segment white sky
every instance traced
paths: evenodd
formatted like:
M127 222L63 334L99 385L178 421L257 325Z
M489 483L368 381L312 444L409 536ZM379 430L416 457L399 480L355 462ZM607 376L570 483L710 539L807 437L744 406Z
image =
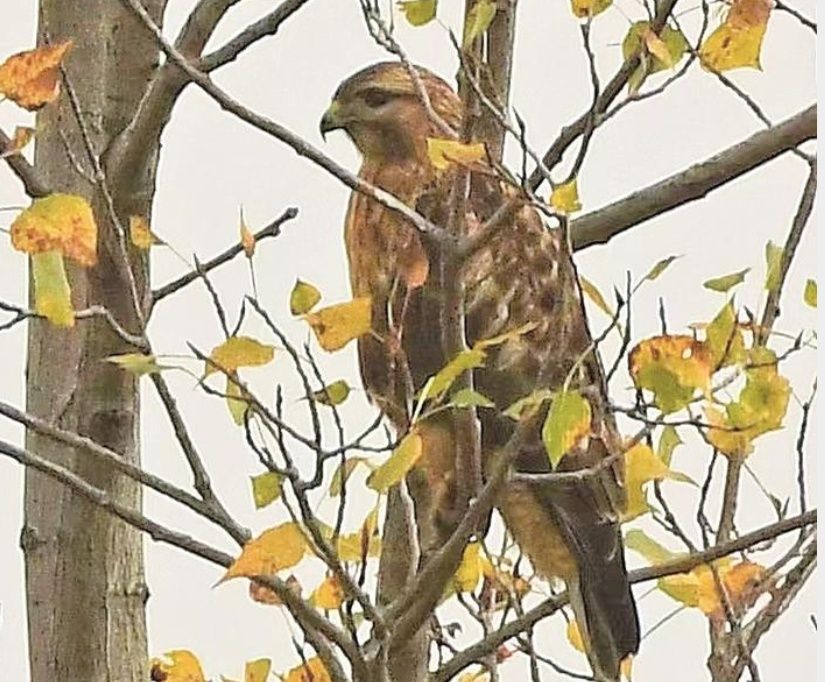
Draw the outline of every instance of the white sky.
M209 257L237 239L237 211L241 203L254 230L292 204L302 211L279 239L260 244L255 263L261 300L295 341L304 340L304 325L288 319L287 296L296 276L315 283L329 303L349 297L341 232L348 189L277 142L226 115L200 92L190 88L179 102L164 140L153 229L182 253ZM737 300L754 308L761 303L765 241L784 242L807 172L806 164L788 154L701 201L647 223L605 246L589 250L578 258L583 273L608 294L629 269L639 278L658 260L674 253L683 255L656 283L646 285L635 298L635 340L657 332L657 298L665 297L671 331L714 317L724 298L701 288L703 280L753 266L748 282L737 291ZM695 69L663 96L631 106L598 131L578 182L585 210L594 209L710 155L760 129L760 124L735 96L708 74ZM364 31L356 2L314 0L286 24L276 38L262 42L217 75L217 81L247 105L285 124L319 145L318 122L338 82L361 66L385 57ZM146 543L151 652L188 647L199 655L209 676L240 676L244 660L269 655L281 671L296 663L280 611L249 602L242 580L212 589L221 570L169 547ZM530 142L540 150L587 105L591 90L578 28L565 1L521 0L513 102L527 123ZM201 396L183 373L168 375L221 497L241 522L259 531L279 521L279 512L253 510L246 477L260 471L221 402ZM762 55L763 71L736 71L730 77L759 102L772 120L781 121L815 100L813 34L779 11L771 19ZM22 554L17 547L22 518L22 470L0 459L0 666L5 680L27 680ZM707 631L703 615L692 611L680 615L643 642L633 675L636 681L706 679ZM757 651L763 679L812 679L814 671L814 587L810 585ZM157 308L150 335L159 352L184 353L187 340L206 350L220 342L220 330L202 287L195 285ZM762 438L749 464L776 496L795 500L793 445L801 411L792 400L785 430ZM186 486L190 478L166 419L146 383L143 434L145 468ZM779 327L791 333L815 326L815 313L802 304L802 286L816 271L814 232L807 230L788 280ZM628 19L643 19L643 10L632 0L623 0L595 21L592 38L603 83L616 71ZM444 29L436 24L412 31L400 19L398 35L413 59L450 78L456 66ZM0 398L23 405L24 330L0 334ZM13 0L0 21L0 59L34 43L35 3ZM231 551L235 550L222 534L151 495L145 509L152 517ZM0 249L0 300L25 302L25 258L7 246ZM774 519L771 507L746 475L738 526L745 532ZM215 273L214 280L231 311L248 290L247 266L239 260ZM539 631L542 648L561 663L585 671L584 658L568 646L558 622ZM274 6L272 1L246 0L226 19L212 44L216 45ZM790 359L785 369L801 399L807 397L815 369L812 351ZM674 466L697 478L703 474L710 452L693 440L675 453ZM326 377L358 383L352 346L338 354L321 358ZM290 375L281 356L272 366L247 376L264 396ZM152 280L159 285L181 272L182 265L169 251L155 250ZM641 600L643 627L648 629L675 604L657 592ZM686 485L664 484L681 518L693 519L696 493ZM27 203L19 184L8 170L0 168L0 207ZM355 171L357 156L344 135L333 135L324 150ZM358 395L343 410L353 433L368 422L369 414ZM8 102L0 105L0 123L7 131L30 118ZM174 35L192 2L170 2L168 28ZM443 0L439 17L455 28L460 3ZM612 389L618 398L630 401L626 371L619 370ZM522 680L523 667L512 663L501 669L504 681ZM20 430L2 422L0 437L21 440ZM792 0L806 16L814 16L813 0ZM693 30L699 13L692 10L681 18ZM267 338L260 325L248 324L246 332ZM316 565L305 583L311 589L319 573ZM353 523L365 514L366 502L353 512ZM7 226L14 214L2 212L0 226ZM814 430L809 433L809 454L816 450ZM605 322L598 312L592 314L596 327ZM812 482L815 462L811 454L808 463Z

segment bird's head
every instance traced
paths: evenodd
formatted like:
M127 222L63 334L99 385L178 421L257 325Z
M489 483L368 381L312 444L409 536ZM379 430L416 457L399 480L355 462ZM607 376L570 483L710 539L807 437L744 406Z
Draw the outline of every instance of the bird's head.
M343 129L353 141L367 162L389 162L421 157L426 151L426 138L443 136L431 119L417 92L415 84L406 66L396 62L387 62L373 65L354 74L339 86L319 125L322 135L337 129ZM415 67L434 111L450 126L457 129L461 121L461 102L452 88L440 78L424 68Z

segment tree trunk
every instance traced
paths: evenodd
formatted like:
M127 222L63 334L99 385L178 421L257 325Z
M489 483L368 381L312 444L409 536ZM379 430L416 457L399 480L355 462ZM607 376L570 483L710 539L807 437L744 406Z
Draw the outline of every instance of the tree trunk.
M31 682L136 682L147 679L147 651L144 607L148 594L144 581L142 539L136 531L44 475L28 469L25 490L25 524L21 540L25 556L31 674ZM132 462L138 463L139 394L135 378L100 359L131 350L101 319L80 321L72 330L60 330L36 319L29 326L27 377L27 410L67 430L75 431L113 449ZM72 39L75 44L66 61L67 76L78 96L83 120L95 151L99 156L131 119L159 58L153 38L114 0L40 0L40 43ZM129 332L140 333L140 324L116 245L116 234L101 191L77 170L66 148L89 175L92 171L77 119L64 88L59 103L46 108L38 117L36 167L53 190L83 195L92 201L100 230L98 265L88 270L68 266L75 309L95 304L106 306ZM141 491L135 483L117 475L87 455L29 432L26 447L51 460L67 466L122 503L138 509ZM132 214L148 216L154 191L155 161L110 190L122 222ZM145 264L132 254L139 298L145 307L148 283ZM145 6L160 23L165 0L143 0Z

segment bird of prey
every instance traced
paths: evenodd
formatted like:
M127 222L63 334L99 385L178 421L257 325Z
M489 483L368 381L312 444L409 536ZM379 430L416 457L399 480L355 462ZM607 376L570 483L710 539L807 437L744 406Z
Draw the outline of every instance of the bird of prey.
M501 411L540 388L555 392L565 386L586 395L592 411L590 432L564 455L555 470L568 471L592 467L611 455L621 454L622 445L607 406L605 379L587 324L574 263L562 230L548 228L528 201L511 201L520 194L487 164L475 164L465 173L463 229L472 236L508 200L512 207L507 220L461 269L467 345L518 328L529 330L488 348L484 366L474 369L475 388L496 403L498 410L480 410L482 455L487 462L509 442L517 423ZM597 476L564 478L563 482L522 478L508 482L496 503L510 532L540 574L566 583L596 678L611 681L618 679L621 660L639 649L638 617L628 581L618 519L625 501L620 463L608 463ZM435 282L438 269L415 227L407 219L360 192L353 192L344 225L353 295L372 297L374 334L359 340L360 369L365 387L401 430L408 426L407 402L450 358L443 357L439 322L440 294ZM437 226L455 224L450 212L454 204L457 173L435 169L428 153L428 138L444 138L443 123L460 130L463 115L461 99L447 83L424 68L381 62L360 71L342 82L321 122L321 134L343 128L363 156L360 178L394 195ZM429 430L421 429L428 480L424 491L447 508L457 483L453 478L454 434L449 420L435 419ZM541 435L546 407L532 416L514 464L516 472L547 473L552 471ZM419 95L423 85L429 104Z

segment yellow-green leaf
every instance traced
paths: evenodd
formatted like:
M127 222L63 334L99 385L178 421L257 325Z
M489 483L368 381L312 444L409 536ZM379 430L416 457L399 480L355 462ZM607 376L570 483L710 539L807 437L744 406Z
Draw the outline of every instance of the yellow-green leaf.
M589 402L576 391L567 390L556 393L553 400L542 430L542 437L551 466L555 468L563 456L568 452L590 433L591 421L591 408Z
M711 368L716 369L743 362L746 358L746 352L743 337L732 302L727 302L706 329L706 345L709 349L711 354Z
M349 457L344 464L337 467L330 482L329 493L332 498L340 495L344 486L353 472L359 464L369 465L368 459L361 457Z
M307 543L303 532L296 522L286 522L263 532L262 534L245 544L240 555L229 568L220 583L236 577L252 577L271 576L281 570L293 567L301 561L307 549Z
M311 284L298 279L295 284L290 295L290 310L293 315L302 315L310 312L315 305L321 300L321 294L319 290Z
M508 417L514 420L519 420L525 411L530 411L541 406L545 402L553 397L553 392L548 389L539 389L519 399L506 408L503 414Z
M811 278L806 281L803 298L806 304L811 307L816 308L817 306L817 282Z
M627 60L637 54L640 58L640 64L628 80L628 85L631 93L637 92L648 75L673 67L683 58L688 48L688 43L681 31L667 26L663 27L658 36L652 31L649 21L641 21L633 24L630 28L622 43L623 56Z
M463 43L465 48L471 46L476 39L486 32L495 17L497 9L494 0L476 0L470 9L469 13L465 22Z
M479 347L462 351L442 368L432 379L426 387L426 392L421 398L438 400L442 398L456 380L466 371L483 366L487 354Z
M274 472L267 472L250 478L251 482L254 503L257 510L265 507L280 498L282 491L282 478L281 474Z
M349 395L351 390L347 382L343 380L338 380L311 394L311 396L314 401L327 406L335 406L339 405L345 401Z
M579 197L577 183L577 178L574 178L565 184L557 185L551 193L550 202L554 209L560 213L565 214L570 214L581 210L582 206Z
M435 18L436 14L437 4L437 0L408 0L398 3L398 7L403 13L410 24L414 26L421 26L426 24Z
M604 11L612 5L612 0L571 0L571 8L574 15L578 18L584 18L596 16Z
M672 255L657 262L644 277L643 280L652 281L656 280L674 261L682 256L677 255Z
M260 342L252 338L244 336L233 336L213 349L206 364L204 378L216 372L222 371L228 373L234 372L241 367L261 366L270 363L274 356L274 347Z
M495 408L494 402L479 392L469 388L464 388L457 391L451 395L450 400L448 404L453 407L460 408L478 407L485 408Z
M239 426L243 425L245 421L246 415L250 408L250 401L248 396L239 384L227 375L225 394L228 408L234 423Z
M40 253L36 253L31 256L32 275L34 284L35 312L44 317L52 324L58 327L68 328L73 326L75 322L75 314L71 299L71 292L64 265L63 256L58 250Z
M140 376L159 372L163 370L172 368L171 366L158 364L156 356L137 353L126 353L128 354L115 355L106 357L104 361L114 364L131 373Z
M463 166L472 166L484 161L486 157L486 149L483 143L464 143L454 140L438 138L427 138L428 157L433 167L437 170L446 170L453 163Z
M764 287L767 291L772 292L779 286L781 277L781 271L784 249L776 245L770 240L766 245L765 251L766 267L766 275Z
M361 297L348 302L327 307L306 315L305 318L313 330L319 343L324 350L331 352L341 349L351 341L370 332L372 320L372 302L370 297Z
M743 282L746 276L749 272L751 268L747 268L740 271L723 276L707 280L702 284L706 288L718 292L725 293L735 286Z
M646 513L649 509L644 488L647 483L656 480L662 480L669 476L669 468L653 452L650 447L644 444L637 444L625 453L625 485L627 492L627 505L623 518L626 521Z
M589 297L598 308L611 318L612 318L616 315L611 307L606 301L602 294L595 284L580 274L579 276L579 280L582 291Z
M650 564L655 565L667 562L678 558L680 555L667 549L640 529L634 529L629 531L625 536L625 547L638 553L647 560Z
M672 459L672 455L676 447L683 443L675 427L671 425L666 425L662 431L657 448L657 454L664 464L669 467Z
M423 449L422 437L417 432L411 432L403 438L401 442L391 455L388 460L371 473L367 480L368 487L384 494L393 486L399 483L415 465L421 456Z
M629 363L630 373L637 388L649 390L654 394L655 404L665 413L671 413L684 407L691 401L696 390L708 391L712 367L712 354L705 344L685 335L665 336L651 338L641 342L629 353Z

